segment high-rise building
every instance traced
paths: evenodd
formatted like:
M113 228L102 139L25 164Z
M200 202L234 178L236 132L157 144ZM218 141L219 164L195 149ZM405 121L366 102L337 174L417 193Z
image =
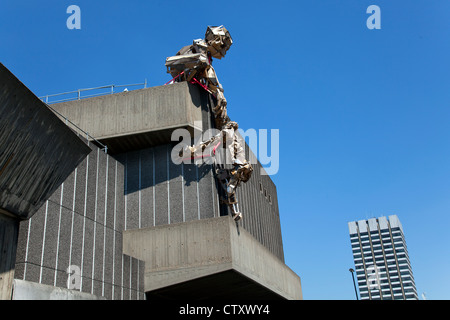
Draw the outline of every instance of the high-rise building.
M396 215L392 215L387 218L385 217L374 218L350 222L348 224L356 274L361 300L417 300L418 298L406 244L402 225Z

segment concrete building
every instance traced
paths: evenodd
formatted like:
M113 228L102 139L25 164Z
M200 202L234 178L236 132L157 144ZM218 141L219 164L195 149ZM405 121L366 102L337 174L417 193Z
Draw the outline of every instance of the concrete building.
M45 203L48 198L61 184L88 154L89 148L68 128L24 85L4 66L0 63L0 299L10 299L13 288L15 274L19 227L22 221L28 221Z
M382 217L350 222L348 224L356 274L361 300L417 300L418 298L402 226L396 214L388 217Z
M199 87L185 82L54 104L50 106L60 121L87 149L86 154L69 173L55 190L40 204L31 218L21 221L18 236L12 299L159 299L188 297L192 299L223 298L268 299L302 299L300 278L284 262L284 257L276 188L260 164L256 161L252 178L236 191L245 218L236 224L229 215L227 206L220 201L222 192L214 176L212 164L173 164L170 153L177 142L170 139L175 129L186 129L193 135L212 128L211 97ZM246 153L253 159L252 151L246 145Z

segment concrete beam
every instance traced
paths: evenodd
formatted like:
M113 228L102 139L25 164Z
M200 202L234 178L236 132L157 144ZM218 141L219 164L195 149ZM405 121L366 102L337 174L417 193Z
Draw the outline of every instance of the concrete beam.
M79 100L52 104L54 109L96 139L106 144L111 152L116 153L139 149L170 142L170 135L173 130L179 128L185 128L191 131L196 130L202 130L201 125L202 118L201 107L201 97L198 87L185 82L168 85L160 86ZM79 130L75 126L73 130Z
M4 66L0 62L0 299L11 299L12 281L14 277L19 221L28 219L33 216L36 212L87 155L91 150L75 133L56 117L54 113Z
M0 63L0 209L21 220L30 218L70 174L91 150L81 139L51 112L49 108L24 85L4 66Z
M124 231L123 236L123 253L145 261L144 282L144 291L149 292L214 275L222 275L226 272L232 271L248 279L269 291L287 299L302 299L301 282L299 277L279 259L268 250L245 230L241 228L228 216L175 224Z

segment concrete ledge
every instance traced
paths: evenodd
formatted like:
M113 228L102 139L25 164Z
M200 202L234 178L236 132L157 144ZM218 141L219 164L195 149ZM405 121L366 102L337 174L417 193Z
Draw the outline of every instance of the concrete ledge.
M41 284L28 281L21 280L15 279L13 286L13 293L12 300L106 300L106 298L90 294L84 292L46 285Z
M211 276L211 281L215 281L213 275L222 276L226 273L229 280L231 270L234 277L238 277L254 289L248 290L249 300L252 294L262 296L261 290L288 299L302 299L301 282L299 277L295 273L254 238L245 230L241 228L228 216L175 224L124 231L123 236L123 253L145 261L144 282L144 289L146 293L182 284L190 284L191 292L195 292L196 280ZM226 288L226 283L220 283L221 287L226 289L233 298L232 291L240 288Z
M181 82L174 84L154 87L79 100L52 104L53 108L95 138L108 146L108 151L115 153L154 146L158 144L170 142L170 135L161 135L167 131L171 133L175 128L185 128L191 131L203 129L196 126L197 122L201 125L202 118L200 93L198 87L186 82ZM72 128L77 131L76 127Z

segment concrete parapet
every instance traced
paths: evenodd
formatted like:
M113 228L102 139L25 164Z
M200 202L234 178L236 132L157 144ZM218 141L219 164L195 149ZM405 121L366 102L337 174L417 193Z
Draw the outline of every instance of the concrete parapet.
M194 129L202 130L202 127L196 127L197 123L201 126L202 117L201 106L201 96L197 87L186 82L182 82L169 85L154 87L85 99L53 104L54 109L96 139L107 145L109 150L113 153L123 152L152 146L169 142L173 130L177 128L187 128L193 135ZM75 126L73 130L79 130Z

